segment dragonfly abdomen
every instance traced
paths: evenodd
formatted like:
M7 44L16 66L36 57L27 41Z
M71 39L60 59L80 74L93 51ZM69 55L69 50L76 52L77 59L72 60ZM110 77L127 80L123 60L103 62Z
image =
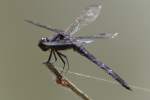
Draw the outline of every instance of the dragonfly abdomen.
M129 90L131 90L131 89L125 81L116 73L109 67L105 64L98 60L89 52L83 47L82 46L78 47L79 46L74 46L74 50L81 54L81 55L85 57L94 63L99 67L105 71L107 73L114 79L119 83L125 88Z

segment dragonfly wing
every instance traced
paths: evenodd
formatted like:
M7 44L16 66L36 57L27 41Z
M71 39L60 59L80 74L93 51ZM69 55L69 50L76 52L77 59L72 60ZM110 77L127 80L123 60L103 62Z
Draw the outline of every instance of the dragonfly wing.
M49 27L45 25L39 24L41 23L34 22L30 20L24 20L27 22L34 25L48 30L53 32L58 33L62 32L62 30L57 29Z
M80 36L76 37L76 39L81 40L88 40L101 39L109 39L114 38L119 34L117 33L98 33L98 34L91 36Z
M81 13L75 20L66 30L65 32L71 35L77 32L78 31L83 27L96 20L96 19L99 15L102 7L100 3L95 4L91 5L84 9Z
M77 43L84 44L82 45L87 44L94 42L94 40L88 39L76 39L76 42L72 42L76 44Z
M105 39L116 38L114 37L118 36L119 33L100 33L96 35L95 36L95 37Z

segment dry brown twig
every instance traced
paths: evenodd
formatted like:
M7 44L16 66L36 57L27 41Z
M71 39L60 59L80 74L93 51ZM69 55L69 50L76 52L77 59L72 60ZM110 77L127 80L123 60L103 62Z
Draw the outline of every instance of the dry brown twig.
M89 98L87 94L86 94L77 87L69 80L65 77L63 76L62 75L54 65L48 62L45 62L47 63L43 63L47 66L45 67L49 67L48 68L56 77L56 83L62 86L70 89L71 90L77 95L84 100L91 100L93 99Z

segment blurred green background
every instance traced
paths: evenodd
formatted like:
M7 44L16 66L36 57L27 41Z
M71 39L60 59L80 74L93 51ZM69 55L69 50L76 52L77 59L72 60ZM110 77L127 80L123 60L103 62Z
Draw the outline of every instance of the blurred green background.
M55 82L53 77L48 69L41 63L48 59L49 52L43 52L39 49L37 45L39 39L43 36L52 36L53 33L43 29L34 26L24 22L24 19L34 20L43 24L48 25L62 29L64 29L73 22L76 16L78 16L81 10L82 9L96 1L97 0L0 0L0 69L0 100L79 100L81 99L68 90L58 86ZM129 84L147 88L150 88L150 78L148 78L150 75L149 70L150 72L149 62L150 64L150 44L150 11L149 13L150 6L150 2L147 0L102 0L102 10L101 15L96 21L80 31L77 35L90 35L101 32L116 32L120 33L119 36L114 39L106 40L100 40L94 43L87 46L88 50L105 63L109 65L125 79ZM126 90L119 85L112 84L101 81L94 80L76 76L75 75L67 74L68 78L74 82L77 86L90 96L94 100L148 100L150 97L150 92L139 90L133 88L134 92L130 92ZM76 53L71 50L62 52L68 56L70 63L70 70L76 72L107 79L112 81L112 79L96 66L83 57Z

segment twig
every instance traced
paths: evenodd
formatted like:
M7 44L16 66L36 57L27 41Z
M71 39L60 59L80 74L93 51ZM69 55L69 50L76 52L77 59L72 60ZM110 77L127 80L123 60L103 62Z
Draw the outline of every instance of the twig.
M65 77L63 76L62 75L54 66L53 64L47 62L45 63L44 63L48 68L56 77L56 83L62 86L70 89L76 94L84 100L92 100L92 99L88 97L88 95L83 92L78 88L70 81Z

